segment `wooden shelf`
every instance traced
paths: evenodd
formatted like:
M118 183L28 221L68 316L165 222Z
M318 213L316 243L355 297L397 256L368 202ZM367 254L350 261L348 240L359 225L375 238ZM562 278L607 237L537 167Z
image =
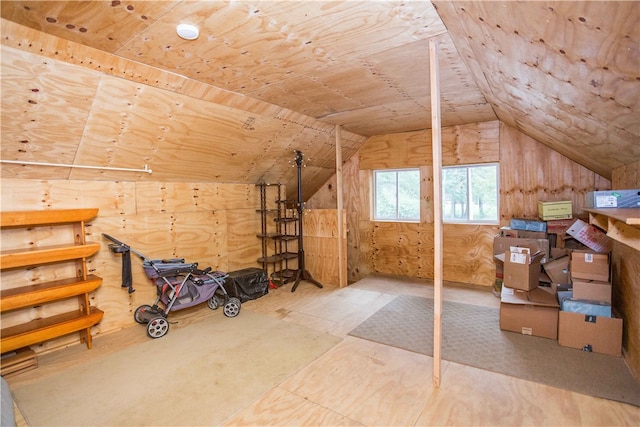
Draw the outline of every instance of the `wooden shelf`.
M40 304L76 296L91 292L98 288L102 282L102 278L93 275L89 275L86 280L75 278L71 278L5 290L0 291L0 312L4 312L20 308L29 307Z
M98 209L90 209L49 210L39 211L22 211L0 212L0 227L4 228L13 227L23 227L43 225L47 225L64 224L85 221L89 221L97 216Z
M61 210L0 212L0 226L2 230L20 228L28 229L47 226L51 228L51 232L47 232L48 239L60 236L60 240L74 240L67 243L38 246L36 241L30 242L28 247L14 249L14 245L24 242L20 239L12 245L7 242L13 234L9 232L2 241L3 245L13 248L0 251L0 271L23 269L44 265L73 261L76 265L76 276L35 284L26 283L22 286L15 282L7 288L5 280L0 294L0 313L12 311L13 320L23 321L23 323L6 327L1 331L0 352L5 353L75 332L81 332L81 341L85 341L88 348L92 347L91 327L101 321L104 312L90 305L89 293L97 289L102 284L102 279L87 272L86 258L96 254L101 246L97 243L87 242L85 238L85 222L97 216L98 209L68 209ZM30 319L28 308L45 304L50 304L76 296L79 310L66 313L52 315L46 318ZM73 226L73 237L69 238L58 226ZM5 279L17 275L7 275ZM26 274L22 280L28 281Z
M53 263L74 260L88 257L94 255L100 248L100 244L89 242L85 244L59 245L21 249L5 250L0 253L0 266L1 270Z
M589 213L589 222L594 225L606 231L607 236L613 239L629 246L636 250L640 250L640 209L634 208L589 209L583 209Z
M103 312L95 307L91 307L88 314L80 311L70 312L32 321L27 323L6 328L0 331L2 337L0 342L3 353L32 345L53 338L84 330L98 323L103 318Z

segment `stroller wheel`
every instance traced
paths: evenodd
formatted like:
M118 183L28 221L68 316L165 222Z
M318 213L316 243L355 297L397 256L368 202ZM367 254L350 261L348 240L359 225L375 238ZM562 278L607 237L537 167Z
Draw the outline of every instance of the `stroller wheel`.
M147 334L152 338L159 338L167 334L169 328L169 324L167 320L163 317L159 316L154 318L150 320L147 326Z
M228 301L224 306L224 312L225 316L230 317L235 317L239 314L241 307L241 302L239 298L235 297L231 297Z
M212 310L215 310L219 308L221 304L220 301L220 299L215 295L213 295L207 302L208 307Z
M147 323L149 318L145 316L145 313L148 313L152 308L151 306L147 305L142 305L137 308L134 313L134 319L137 323L142 324Z

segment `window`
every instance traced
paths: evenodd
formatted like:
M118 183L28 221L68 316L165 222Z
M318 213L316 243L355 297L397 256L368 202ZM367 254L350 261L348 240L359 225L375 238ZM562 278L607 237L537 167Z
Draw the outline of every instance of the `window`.
M374 220L399 221L419 221L420 217L420 174L419 169L399 169L397 170L378 170L374 171Z
M443 222L453 222L498 223L498 164L483 164L479 165L472 165L449 167L442 167L442 212Z

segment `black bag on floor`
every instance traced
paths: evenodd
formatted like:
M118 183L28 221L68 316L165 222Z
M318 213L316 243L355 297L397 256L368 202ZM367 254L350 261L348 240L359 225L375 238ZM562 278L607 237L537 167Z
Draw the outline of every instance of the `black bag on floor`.
M238 297L243 302L259 298L267 294L269 289L269 279L267 274L260 268L247 268L227 273L230 275L225 280L224 287L230 297Z

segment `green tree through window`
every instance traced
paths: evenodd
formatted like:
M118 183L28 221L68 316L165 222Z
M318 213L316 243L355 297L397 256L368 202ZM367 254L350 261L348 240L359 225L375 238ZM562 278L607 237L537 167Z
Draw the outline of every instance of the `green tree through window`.
M420 217L420 174L418 169L401 169L397 170L380 170L374 171L374 220L380 220L413 221L419 221Z
M442 172L442 214L444 222L476 222L497 223L498 219L498 164L484 164L463 166L443 167Z

